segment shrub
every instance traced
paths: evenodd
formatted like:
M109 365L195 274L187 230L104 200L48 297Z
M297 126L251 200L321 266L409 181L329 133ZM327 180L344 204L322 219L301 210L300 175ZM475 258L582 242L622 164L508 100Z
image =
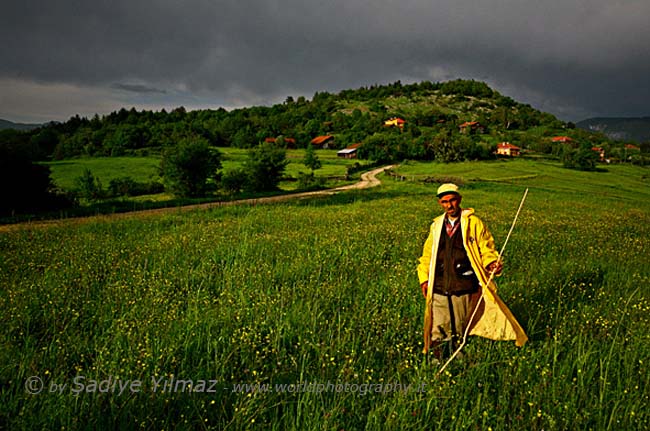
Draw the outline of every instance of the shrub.
M316 177L313 172L307 174L300 172L298 175L298 189L303 190L318 190L324 188L325 184L325 179L321 177Z
M158 182L138 182L130 177L113 178L109 183L108 190L108 195L112 197L127 196L137 196L160 193L164 191L164 185Z
M650 165L650 159L647 155L637 154L629 157L630 162L635 165L644 166Z
M106 193L99 178L95 177L87 167L83 172L83 174L75 179L75 188L79 197L92 201L100 200L106 197Z
M246 186L249 181L247 173L243 168L237 168L235 169L231 169L227 171L222 175L221 180L221 188L228 193L234 194L242 191Z

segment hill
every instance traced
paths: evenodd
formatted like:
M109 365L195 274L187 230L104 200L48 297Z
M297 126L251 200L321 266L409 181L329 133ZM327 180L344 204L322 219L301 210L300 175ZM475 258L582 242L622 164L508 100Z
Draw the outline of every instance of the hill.
M283 142L287 148L303 148L326 141L331 149L358 147L357 158L389 163L406 159L450 162L495 158L497 144L508 142L522 149L556 156L565 154L567 149L602 147L617 156L623 146L600 132L584 130L501 94L482 82L470 80L456 80L441 83L427 81L405 85L398 81L388 85L375 85L342 91L338 93L316 92L312 99L287 97L284 102L271 106L255 106L228 111L224 109L187 111L182 106L173 110L156 112L124 108L104 116L95 115L92 119L76 116L63 123L50 124L23 134L0 134L0 145L10 141L14 147L32 145L32 152L48 159L62 160L77 157L136 156L156 154L184 139L201 139L216 147L252 148L267 140ZM557 136L571 138L560 142L552 140Z
M21 130L26 131L35 129L42 126L41 124L36 124L16 123L2 119L0 119L0 130L8 129Z
M52 124L31 133L39 134L37 140L55 160L81 156L118 156L157 151L186 137L202 137L213 146L247 148L253 147L268 138L285 137L295 147L304 148L316 137L326 135L334 137L329 147L343 148L356 143L364 144L358 156L376 160L409 158L447 161L445 154L452 152L462 159L480 158L491 153L497 143L505 141L524 146L535 145L542 136L568 135L567 124L550 114L542 112L498 93L482 82L461 80L440 83L426 82L404 85L400 81L386 85L375 85L337 93L317 92L312 99L287 97L284 103L268 106L258 106L227 111L223 109L186 111L182 106L169 112L139 111L125 108L101 117L97 115L90 119L76 116L63 123ZM397 127L386 127L386 121L398 117L404 121Z
M584 120L576 123L576 126L582 129L594 132L601 132L613 140L626 141L634 141L638 143L650 141L650 117L631 118L609 117L598 117Z

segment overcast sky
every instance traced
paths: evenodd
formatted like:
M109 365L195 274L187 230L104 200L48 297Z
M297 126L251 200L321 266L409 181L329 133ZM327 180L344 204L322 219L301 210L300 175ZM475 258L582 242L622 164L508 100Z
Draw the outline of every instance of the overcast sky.
M650 0L174 0L11 0L0 7L0 118L21 122L38 122L67 119L73 115L107 114L122 107L158 110L184 106L188 109L267 105L284 101L288 95L311 98L316 91L332 91L393 82L440 81L459 78L482 80L501 93L567 120L576 121L593 116L650 116Z

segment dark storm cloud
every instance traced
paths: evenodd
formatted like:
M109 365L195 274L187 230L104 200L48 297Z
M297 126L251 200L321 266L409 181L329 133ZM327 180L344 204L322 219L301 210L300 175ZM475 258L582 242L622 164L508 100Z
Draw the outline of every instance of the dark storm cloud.
M154 88L139 84L116 83L110 86L112 88L129 92L141 94L164 94L168 93L164 90Z
M185 92L226 104L251 104L275 102L289 95L311 95L315 91L341 89L394 81L444 80L459 77L483 80L510 96L567 118L591 115L647 115L646 101L650 95L647 77L650 71L649 30L650 3L646 1L562 0L527 2L516 0L471 1L371 0L296 1L250 0L226 1L195 0L175 1L66 1L50 2L21 1L6 7L0 19L0 37L6 42L1 49L0 78L106 87L122 85L121 90L166 89L170 95Z

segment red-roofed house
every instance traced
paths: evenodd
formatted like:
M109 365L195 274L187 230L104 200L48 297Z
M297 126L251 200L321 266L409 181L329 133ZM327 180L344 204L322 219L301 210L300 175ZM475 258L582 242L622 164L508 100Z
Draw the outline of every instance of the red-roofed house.
M471 121L469 122L465 122L459 125L459 129L460 133L463 133L468 134L474 131L480 133L485 133L485 126L481 125L478 121Z
M311 140L310 144L317 148L324 149L329 149L335 138L331 135L322 135L324 136L319 136Z
M573 139L567 136L557 136L552 138L552 142L566 143L570 143L573 142Z
M282 138L287 148L293 149L297 148L296 145L296 140L293 138L282 137L284 138ZM269 137L265 138L264 142L269 143L274 143L278 140L276 139L278 138Z
M401 129L403 128L406 122L405 120L401 118L396 117L385 121L383 126L398 127Z
M513 145L508 142L502 142L497 145L497 154L500 155L510 156L512 157L519 156L521 148L517 146Z

